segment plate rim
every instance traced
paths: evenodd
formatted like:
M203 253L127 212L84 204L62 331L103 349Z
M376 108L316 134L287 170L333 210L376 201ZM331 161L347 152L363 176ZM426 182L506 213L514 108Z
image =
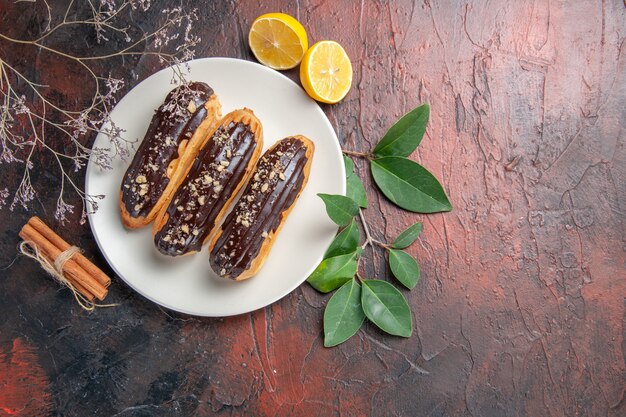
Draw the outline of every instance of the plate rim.
M270 306L290 294L305 282L308 277L317 267L323 259L323 253L307 272L302 280L297 280L278 296L272 297L270 301L261 306L226 314L204 314L182 308L172 306L167 303L152 297L124 277L109 257L98 235L95 230L93 218L97 213L89 209L87 215L89 226L101 254L115 273L123 282L140 295L159 306L164 307L172 311L196 317L231 317L250 313ZM285 75L258 63L243 59L227 57L203 57L179 64L184 66L203 61L217 61L230 62L236 65L247 65L266 72L280 76L299 89L303 88ZM333 146L339 155L343 154L336 131L325 113L316 101L309 99L315 104L316 110L320 113L325 124L329 127L333 137ZM155 72L138 83L123 96L110 111L113 112L124 98L134 90L151 78L163 72L172 71L175 65L171 65ZM84 182L85 193L89 195L89 176L98 168L92 166L92 158L90 157L87 164ZM346 195L346 177L345 166L342 159L340 170L343 174L339 179L341 194ZM91 147L94 145L102 133L97 134ZM86 204L91 205L88 201Z

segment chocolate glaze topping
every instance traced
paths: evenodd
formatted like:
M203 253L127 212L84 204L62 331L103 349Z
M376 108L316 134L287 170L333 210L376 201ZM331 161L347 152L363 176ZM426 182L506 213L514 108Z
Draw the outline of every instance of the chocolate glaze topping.
M167 209L168 220L155 237L155 244L161 253L172 256L181 255L191 251L198 251L214 227L216 219L225 202L230 198L245 174L246 169L257 145L254 135L247 124L231 122L226 128L220 127L209 140L196 158L187 176L175 193Z
M306 147L303 142L295 138L287 138L280 141L263 155L256 167L253 176L236 205L222 226L223 231L210 254L210 263L213 270L221 276L234 279L250 267L252 262L258 255L264 240L279 227L282 214L293 204L301 189L304 179L304 168L307 162Z
M206 118L207 114L204 104L214 92L207 84L200 82L195 82L185 86L177 87L168 94L163 104L157 109L144 138L124 176L121 188L122 194L122 201L131 217L147 216L158 201L170 180L166 173L168 165L174 160L179 157L178 150L181 141L190 139L198 126Z

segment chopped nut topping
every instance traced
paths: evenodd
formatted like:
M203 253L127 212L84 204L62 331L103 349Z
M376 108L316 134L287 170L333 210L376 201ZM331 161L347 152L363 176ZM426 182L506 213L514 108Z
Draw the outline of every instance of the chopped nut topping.
M269 179L273 179L276 175L276 172L275 171L271 171L269 175Z
M177 211L183 211L184 209L185 208L181 205L180 204L177 208Z
M135 180L136 183L141 184L146 183L147 181L146 177L143 175L138 175Z
M225 160L221 161L220 160L220 165L224 167L228 167L230 164L230 162Z
M185 137L187 138L191 138L193 134L191 133L193 132L189 131L185 133Z
M205 204L205 196L203 195L198 198L198 203L201 207L202 206Z
M170 235L166 235L162 240L165 242L170 242L171 240L171 239Z
M263 239L264 238L267 238L269 235L265 230L262 234Z
M199 230L196 228L194 228L192 232L193 235L196 236L199 234Z
M227 158L231 158L232 157L232 153L229 147L227 150L226 148L226 156Z
M278 174L280 175L279 176L280 180L284 180L283 181L285 180L285 176L282 172Z
M217 186L220 185L219 181L213 181L213 186Z
M261 192L266 192L269 186L267 183L264 183L261 188Z
M218 172L222 172L224 170L224 166L220 164L221 165L218 165L216 169L217 169Z
M253 195L249 195L248 197L247 195L247 200L250 202L254 201L255 197Z
M278 151L275 153L279 156L282 156L283 154L283 152Z
M181 227L181 231L184 233L188 234L189 232L189 226L186 224L182 224Z
M222 189L222 186L221 185L217 185L216 187L215 185L213 190L215 193L219 193Z
M250 222L249 221L244 219L244 220L241 221L242 226L247 227L251 226L250 225Z
M195 102L193 100L191 101L190 101L187 107L187 110L191 113L195 113L195 112L197 109Z
M226 271L223 267L220 272L220 276L221 274L222 276L226 274Z
M254 180L256 181L260 181L260 177L258 173L257 172L254 176Z
M217 142L221 142L228 138L228 134L224 131L222 130L215 133L213 139L214 140ZM220 128L223 129L223 128L224 127Z
M134 207L134 211L139 211L141 209L142 205L140 204L136 204Z

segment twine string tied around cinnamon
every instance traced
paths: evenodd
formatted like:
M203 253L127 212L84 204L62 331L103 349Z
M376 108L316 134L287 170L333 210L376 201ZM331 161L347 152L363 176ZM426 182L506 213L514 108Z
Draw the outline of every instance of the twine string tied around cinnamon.
M64 274L63 270L65 263L71 259L76 253L82 253L81 249L75 246L71 246L66 250L62 251L59 256L55 259L53 263L43 256L38 247L30 242L26 241L22 241L19 246L19 249L22 254L38 262L43 269L57 281L60 285L69 288L80 307L89 312L94 311L96 307L111 307L120 305L118 304L97 304L91 301L81 294L72 283Z

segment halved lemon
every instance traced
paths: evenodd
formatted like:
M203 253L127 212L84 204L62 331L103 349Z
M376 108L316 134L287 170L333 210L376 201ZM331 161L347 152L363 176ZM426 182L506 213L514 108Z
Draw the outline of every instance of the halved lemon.
M306 53L303 59L300 69L300 76L301 82L306 92L313 98L318 101L331 104L336 103L345 97L351 87L353 74L350 59L341 45L334 41L320 41L313 45Z
M308 47L307 35L303 26L293 17L283 13L270 13L259 16L252 24L249 34L249 44L252 51L259 62L271 68L279 70L284 70L293 68L300 63Z

